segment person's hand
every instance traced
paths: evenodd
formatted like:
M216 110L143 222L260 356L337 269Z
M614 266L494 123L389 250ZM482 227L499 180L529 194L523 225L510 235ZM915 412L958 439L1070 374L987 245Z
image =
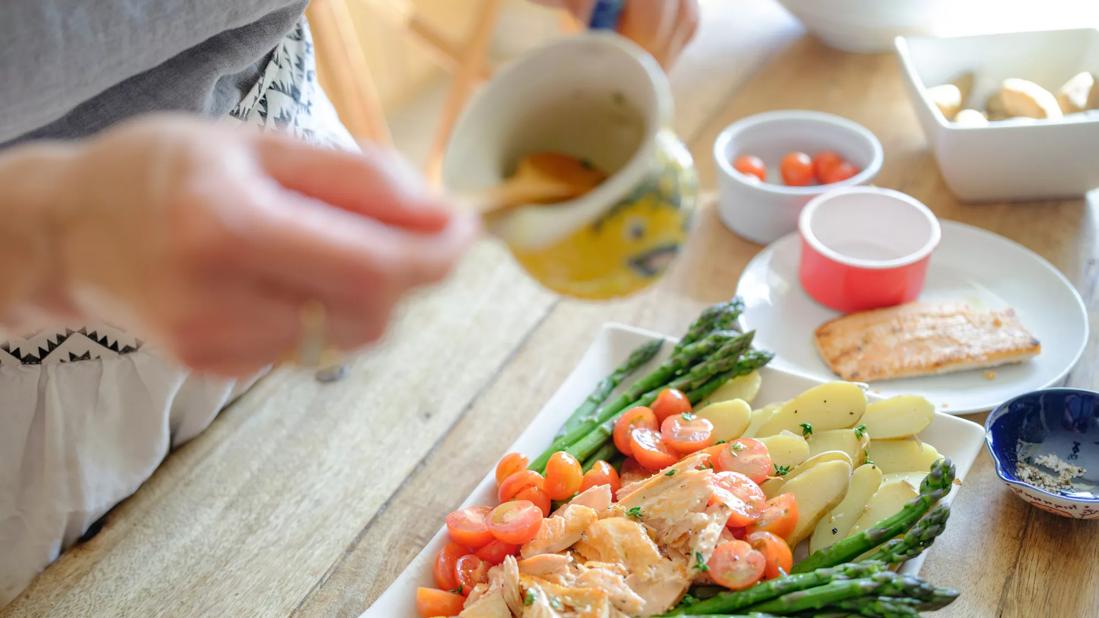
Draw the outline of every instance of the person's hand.
M671 66L694 35L699 24L699 8L697 0L626 0L617 29L619 33L636 42L648 51L666 68ZM584 24L588 23L596 0L534 0L541 4L564 8Z
M329 343L340 349L354 349L380 338L395 303L411 288L443 278L472 238L478 225L473 217L453 212L392 154L373 148L357 154L318 149L284 136L256 132L172 116L154 116L124 124L80 145L39 149L36 169L49 169L50 190L24 186L21 195L39 195L43 219L26 231L44 235L39 257L46 262L22 307L69 317L94 318L129 327L163 345L174 356L194 369L225 375L244 375L275 361L300 342L303 305L316 300L326 309ZM0 182L20 181L0 175Z

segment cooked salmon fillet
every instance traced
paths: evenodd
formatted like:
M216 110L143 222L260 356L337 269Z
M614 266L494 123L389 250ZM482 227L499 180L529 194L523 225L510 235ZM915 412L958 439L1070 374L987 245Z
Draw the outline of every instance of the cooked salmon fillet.
M897 378L953 372L1019 362L1038 355L1041 350L1040 342L1024 328L1012 309L978 311L963 303L911 303L895 307L856 313L827 322L816 330L815 341L822 358L837 375L846 380L867 382Z

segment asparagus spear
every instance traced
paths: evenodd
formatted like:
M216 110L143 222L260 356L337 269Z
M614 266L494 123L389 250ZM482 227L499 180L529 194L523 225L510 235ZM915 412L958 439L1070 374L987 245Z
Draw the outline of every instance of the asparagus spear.
M835 581L813 588L789 593L766 602L750 607L754 611L787 614L810 610L818 610L829 607L846 600L880 595L913 598L924 601L940 603L949 603L957 596L957 592L949 589L939 589L932 585L916 578L884 570L863 578Z
M783 576L757 584L744 590L721 592L711 598L680 606L665 615L673 616L677 615L718 614L742 609L795 592L815 588L833 582L864 578L886 569L886 564L874 561L847 563L832 567L818 569L810 573Z
M955 477L954 465L945 458L935 462L920 486L920 495L906 504L900 511L878 522L871 528L815 552L794 566L791 573L804 573L823 567L831 566L852 560L909 529L943 497L949 492Z
M736 322L744 308L744 303L739 297L735 297L729 301L708 306L690 326L675 348L673 353L678 352L687 346L701 339L710 332L721 330L737 330Z
M658 388L652 390L613 413L603 418L600 424L574 443L564 449L579 459L583 460L605 443L613 434L614 423L625 409L637 406L649 406L664 388L672 388L685 392L690 392L704 386L716 376L725 375L736 367L738 359L750 346L754 331L732 338L706 359L694 366L685 374Z
M888 601L881 597L865 597L837 602L831 606L836 609L847 610L868 618L904 618L919 617L919 612L910 605Z
M703 401L730 379L737 376L746 375L764 366L773 359L774 353L752 349L746 352L738 361L733 369L723 374L719 374L697 388L685 394L693 405Z
M662 387L678 375L699 361L708 357L730 341L745 336L730 332L715 332L708 335L703 339L686 347L663 363L651 373L634 383L613 401L604 403L596 412L595 418L576 426L564 435L559 437L537 458L528 466L532 470L543 472L547 461L553 453L562 450L585 436L607 419L622 411L647 393Z
M619 453L613 442L607 442L583 461L582 468L583 472L588 472L594 465L599 460L610 462Z
M883 545L876 551L868 556L868 559L877 560L890 564L900 564L918 555L933 543L936 537L943 532L950 513L949 507L944 504L940 504L920 520L902 537L891 540Z
M555 437L561 437L577 426L593 418L597 409L623 380L652 359L660 350L664 342L662 339L645 343L634 350L626 360L609 375L599 382L595 388L564 424Z

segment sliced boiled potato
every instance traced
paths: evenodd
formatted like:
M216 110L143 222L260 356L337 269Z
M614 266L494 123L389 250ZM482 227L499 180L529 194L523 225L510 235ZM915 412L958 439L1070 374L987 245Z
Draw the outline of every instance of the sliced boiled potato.
M861 465L865 459L866 448L870 438L866 431L857 428L853 429L845 428L818 432L816 430L808 439L811 457L820 453L831 451L842 451L846 453L854 466Z
M865 410L866 400L864 392L858 385L848 382L836 381L810 388L784 404L758 430L758 436L775 435L785 430L799 434L803 433L803 424L808 424L816 432L855 426L860 420Z
M748 426L752 411L750 405L742 399L733 399L726 401L721 401L707 405L696 413L699 418L707 419L713 424L715 440L722 440L729 441L740 437Z
M926 472L898 472L883 475L883 483L896 481L900 481L908 483L914 489L918 491L923 480L926 476Z
M794 547L811 534L820 519L842 501L847 491L852 469L850 465L843 461L828 461L814 466L787 481L783 488L783 493L791 493L796 497L798 508L798 519L795 529L786 539L790 546Z
M782 406L782 403L773 403L761 408L752 411L749 425L743 433L741 437L756 437L759 428L768 421L773 414Z
M918 493L906 480L895 480L887 483L883 482L867 503L864 511L851 528L845 538L872 527L880 521L898 512L908 502L917 497Z
M964 100L962 94L957 85L953 84L943 84L936 86L927 88L926 93L931 102L936 106L947 120L953 120L958 111L963 108Z
M880 469L872 464L864 464L854 470L851 477L848 490L843 500L819 521L810 539L809 551L814 552L845 538L850 530L864 513L869 502L883 482L883 475Z
M849 464L853 464L848 454L842 451L835 450L831 451L827 451L813 455L801 463L789 470L787 474L783 476L776 476L765 481L761 486L768 499L782 493L782 487L787 480L801 474L812 466L829 461L843 461Z
M1063 116L1063 112L1054 94L1034 82L1018 78L1009 78L1004 80L999 95L1004 109L1009 117L1026 117L1038 119L1059 119Z
M729 379L707 398L707 403L714 403L738 399L742 400L750 404L754 399L760 388L762 379L758 371L752 371L751 373Z
M756 438L766 446L775 466L792 468L806 460L809 456L809 446L804 438L791 432L785 431L776 435Z
M935 410L933 404L923 397L910 395L903 395L868 403L861 421L872 439L887 439L913 436L923 431L932 422Z
M933 447L914 438L882 440L871 439L868 449L869 461L880 467L885 474L904 472L921 472L925 473L929 470L932 463L941 457Z

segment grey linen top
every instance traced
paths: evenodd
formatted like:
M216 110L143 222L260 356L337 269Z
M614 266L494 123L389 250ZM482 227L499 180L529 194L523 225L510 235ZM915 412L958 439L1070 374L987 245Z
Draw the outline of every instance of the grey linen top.
M272 50L300 17L307 0L0 0L0 146L36 138L74 138L88 135L126 118L151 111L178 110L218 117L227 113L241 100L262 73Z

